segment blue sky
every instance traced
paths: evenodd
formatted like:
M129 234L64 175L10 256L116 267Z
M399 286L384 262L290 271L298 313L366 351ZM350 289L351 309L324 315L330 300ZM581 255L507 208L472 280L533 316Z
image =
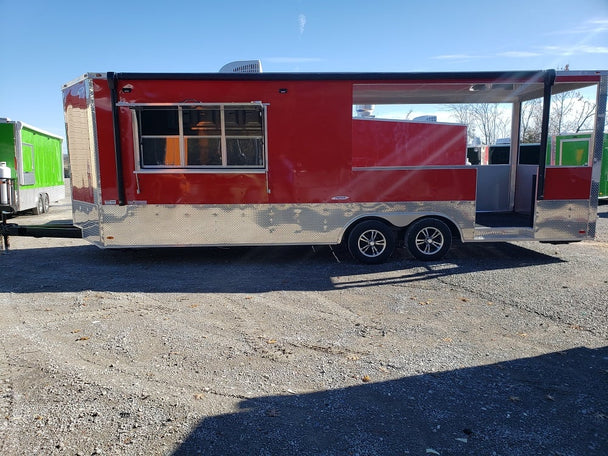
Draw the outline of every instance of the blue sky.
M229 60L260 59L265 72L334 72L535 70L568 66L573 70L608 70L608 0L494 1L321 0L199 1L108 0L104 2L29 0L0 0L0 37L3 49L0 76L0 116L22 121L61 136L65 136L61 97L61 85L87 72L216 72Z

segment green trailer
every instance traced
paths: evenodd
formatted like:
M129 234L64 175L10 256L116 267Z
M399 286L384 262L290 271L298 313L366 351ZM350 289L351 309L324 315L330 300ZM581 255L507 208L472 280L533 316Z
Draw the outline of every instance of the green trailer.
M62 138L25 124L23 122L0 118L0 211L14 213L31 210L37 215L48 211L50 202L59 201L65 197L65 190L62 145Z

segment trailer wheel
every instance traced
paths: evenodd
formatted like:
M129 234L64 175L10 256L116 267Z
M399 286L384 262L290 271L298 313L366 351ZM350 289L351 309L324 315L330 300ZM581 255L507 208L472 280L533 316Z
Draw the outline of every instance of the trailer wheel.
M46 193L42 195L43 203L43 211L44 213L48 213L50 208L50 203L48 193L47 195Z
M36 202L36 206L32 209L32 213L35 215L39 215L45 212L44 209L44 199L42 194L39 194Z
M413 256L420 260L427 261L440 259L445 255L451 246L452 236L450 229L443 221L435 218L426 218L416 222L410 226L406 233L405 238L408 249Z
M394 231L386 224L375 220L370 220L359 223L353 228L348 237L348 248L353 258L363 263L370 264L377 264L386 261L394 252L396 245L396 236Z

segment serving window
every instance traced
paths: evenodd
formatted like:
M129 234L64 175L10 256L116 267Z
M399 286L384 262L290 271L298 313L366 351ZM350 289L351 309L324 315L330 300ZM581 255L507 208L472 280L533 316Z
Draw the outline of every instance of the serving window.
M245 105L227 104L223 105L144 106L133 107L132 111L136 133L136 142L139 146L139 169L192 168L214 168L218 169L243 168L265 168L264 140L265 136L264 106L260 104L249 104Z

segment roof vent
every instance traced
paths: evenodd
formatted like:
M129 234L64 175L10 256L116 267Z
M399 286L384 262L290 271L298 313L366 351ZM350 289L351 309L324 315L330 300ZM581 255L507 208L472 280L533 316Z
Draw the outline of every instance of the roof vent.
M262 69L261 60L249 60L247 61L237 61L231 62L225 65L220 69L219 73L261 73Z

